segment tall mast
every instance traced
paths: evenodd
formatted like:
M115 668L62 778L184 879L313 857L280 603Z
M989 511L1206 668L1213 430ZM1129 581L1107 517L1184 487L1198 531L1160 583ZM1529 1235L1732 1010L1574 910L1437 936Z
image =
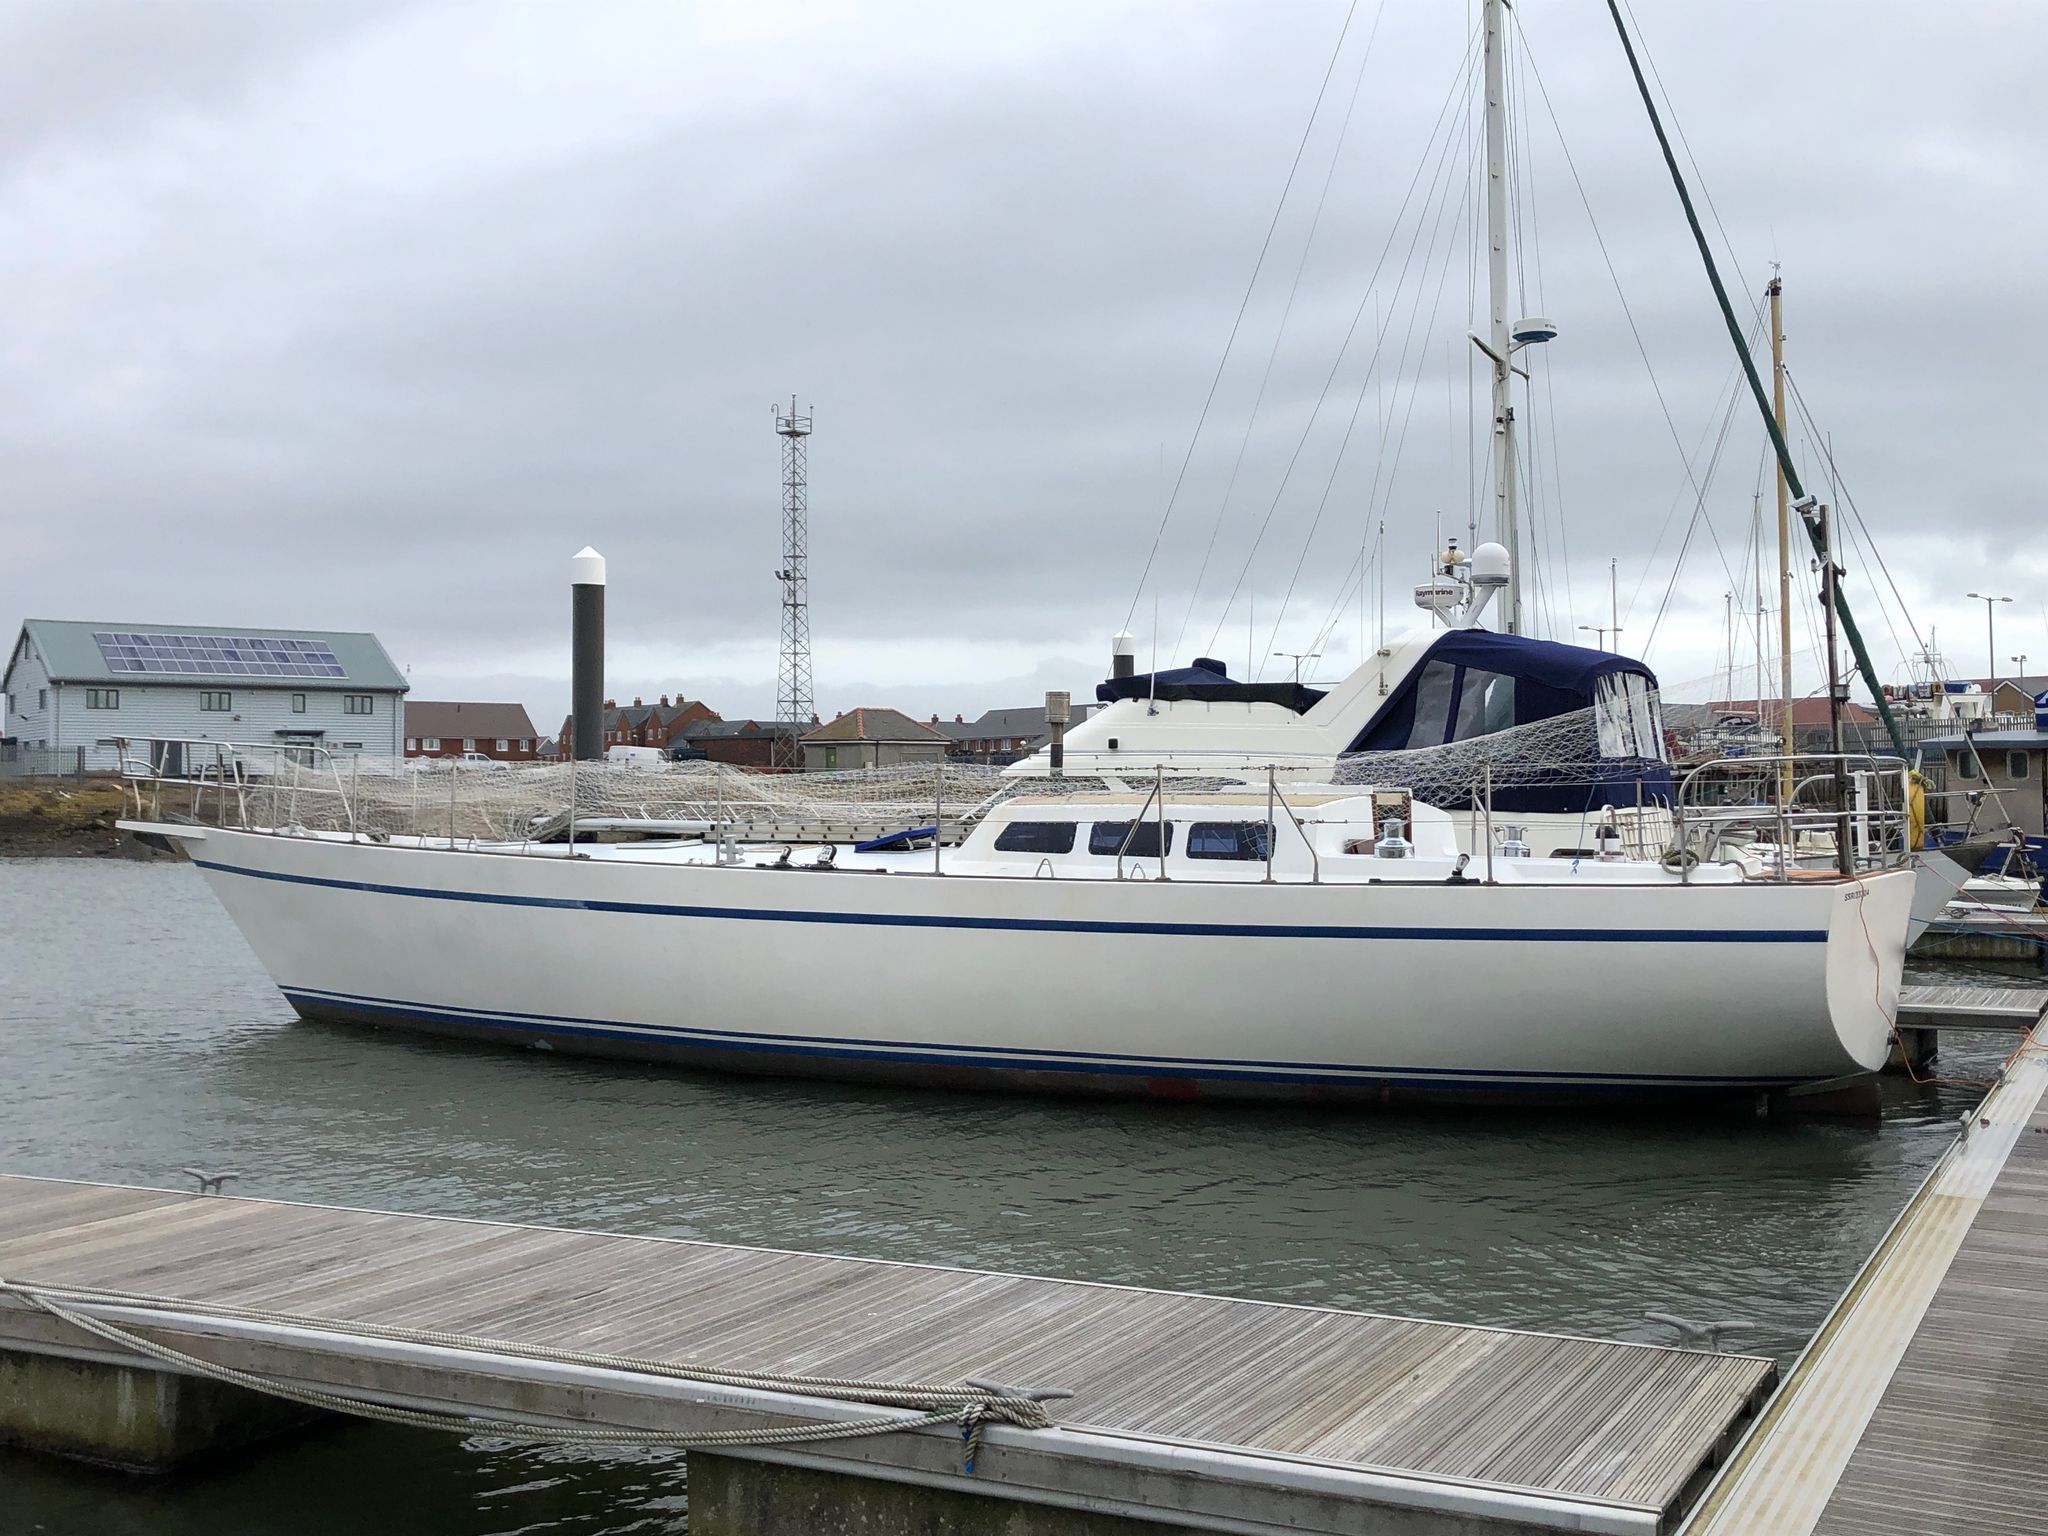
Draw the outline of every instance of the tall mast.
M1788 505L1788 485L1782 459L1776 465L1776 497L1779 573L1779 607L1781 754L1794 752L1790 525ZM1774 273L1767 289L1773 365L1773 413L1780 441L1784 438L1786 415L1781 279ZM1792 770L1789 761L1781 771L1781 803L1789 803Z
M1751 546L1753 555L1752 574L1755 602L1753 629L1754 655L1754 694L1760 745L1763 731L1763 700L1765 696L1765 652L1764 629L1767 612L1763 582L1763 531L1761 519L1760 492L1753 498Z
M1489 257L1488 280L1490 310L1489 349L1493 370L1492 390L1494 479L1497 537L1509 552L1509 580L1503 592L1499 621L1504 632L1521 633L1521 567L1514 482L1513 409L1510 398L1511 342L1508 314L1506 120L1504 99L1503 0L1484 0L1483 22L1484 32L1486 187Z

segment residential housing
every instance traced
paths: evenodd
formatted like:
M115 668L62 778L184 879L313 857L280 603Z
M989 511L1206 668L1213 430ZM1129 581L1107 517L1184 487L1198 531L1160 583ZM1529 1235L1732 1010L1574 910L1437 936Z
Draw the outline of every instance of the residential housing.
M686 725L676 743L669 749L672 756L681 749L701 754L705 760L736 766L765 769L773 766L774 745L780 731L775 721L709 719L696 721Z
M510 703L407 700L404 707L405 735L404 752L407 757L459 757L473 753L504 761L536 761L540 756L538 735L523 704Z
M894 766L909 763L936 763L944 760L949 746L948 738L930 726L892 708L860 707L840 714L833 720L813 728L799 739L806 771L823 771Z
M975 721L967 722L957 713L952 722L943 722L934 714L929 722L931 727L949 740L948 756L986 764L1006 765L1038 751L1050 743L1050 729L1043 705L1028 707L990 709ZM1068 726L1082 722L1098 705L1075 701Z
M0 757L22 758L31 753L64 769L112 770L119 766L116 738L170 742L188 739L264 745L320 747L336 753L395 758L403 751L402 700L409 684L373 634L229 625L198 626L32 619L25 621L9 652L4 675L4 715L0 715ZM188 755L175 746L157 755L163 765L179 772Z
M684 730L694 722L719 720L719 714L704 703L664 694L653 705L636 696L629 706L620 706L615 699L605 699L601 728L604 748L621 745L648 747L664 750L679 742ZM558 738L566 756L573 747L574 723L572 715L564 717Z
M1990 698L1992 714L2002 716L2031 717L2034 712L2034 699L2048 689L2048 676L2029 675L2017 677L1978 680L1978 685Z

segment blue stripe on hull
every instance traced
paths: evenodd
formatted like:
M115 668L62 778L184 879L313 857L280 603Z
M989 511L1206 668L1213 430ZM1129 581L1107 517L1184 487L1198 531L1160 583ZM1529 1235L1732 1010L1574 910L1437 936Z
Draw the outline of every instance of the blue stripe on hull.
M970 930L1213 937L1582 943L1760 944L1826 943L1827 930L1794 930L1436 927L1095 921L910 914L891 914L660 904L444 890L267 871L196 858L192 861L203 869L236 876L347 891L432 900L636 915L761 922Z
M1650 1090L1708 1092L1766 1088L1797 1080L1784 1077L1680 1077L1622 1073L1522 1071L1480 1074L1466 1069L1224 1059L1158 1058L1085 1051L1035 1052L1022 1048L755 1033L679 1026L654 1026L569 1016L461 1009L286 986L279 988L298 1011L311 1017L336 1017L403 1028L517 1035L525 1039L589 1040L658 1047L679 1057L689 1053L788 1058L809 1063L847 1062L972 1071L991 1075L1052 1074L1377 1091L1382 1087L1476 1091L1622 1093Z

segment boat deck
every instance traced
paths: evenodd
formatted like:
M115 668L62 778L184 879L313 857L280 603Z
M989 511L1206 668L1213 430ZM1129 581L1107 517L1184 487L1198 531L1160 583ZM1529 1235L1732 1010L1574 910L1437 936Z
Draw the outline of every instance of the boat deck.
M379 1401L563 1421L698 1430L870 1416L874 1408L635 1373L631 1363L934 1382L979 1378L1072 1391L1051 1431L993 1425L974 1476L964 1476L954 1427L744 1455L1040 1502L1092 1499L1094 1507L1238 1530L1439 1532L1550 1530L1662 1533L1697 1490L1776 1378L1770 1360L1107 1285L672 1240L0 1176L0 1275L11 1281L166 1299L156 1311L101 1298L82 1308L216 1362ZM0 1348L105 1360L111 1347L0 1292ZM369 1327L482 1336L490 1350L369 1337ZM536 1345L623 1358L603 1367L536 1358Z

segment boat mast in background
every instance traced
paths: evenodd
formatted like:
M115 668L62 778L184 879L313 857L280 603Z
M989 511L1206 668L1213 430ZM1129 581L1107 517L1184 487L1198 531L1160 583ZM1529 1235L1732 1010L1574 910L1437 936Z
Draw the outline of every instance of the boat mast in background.
M1784 432L1766 402L1761 378L1742 328L1736 316L1640 64L1634 43L1622 18L1619 0L1607 0L1608 10L1722 316L1756 405L1762 413L1782 474L1816 555L1825 561L1831 557L1823 547L1816 510L1819 502L1806 494L1793 465ZM1840 593L1838 582L1834 587L1832 608L1872 697L1872 703L1899 757L1907 756L1904 739L1863 637Z
M1790 531L1788 485L1782 460L1776 465L1776 492L1779 574L1780 703L1781 753L1793 752L1793 707ZM1785 381L1781 298L1782 282L1775 271L1767 289L1773 365L1773 412L1779 436L1782 440L1786 422ZM1780 802L1789 804L1792 786L1789 760L1781 771Z
M1489 355L1492 363L1493 465L1497 537L1509 553L1509 575L1498 623L1505 633L1521 633L1521 564L1514 485L1513 410L1510 396L1511 348L1507 306L1506 116L1504 103L1503 0L1485 0L1483 17L1487 220L1489 256Z

